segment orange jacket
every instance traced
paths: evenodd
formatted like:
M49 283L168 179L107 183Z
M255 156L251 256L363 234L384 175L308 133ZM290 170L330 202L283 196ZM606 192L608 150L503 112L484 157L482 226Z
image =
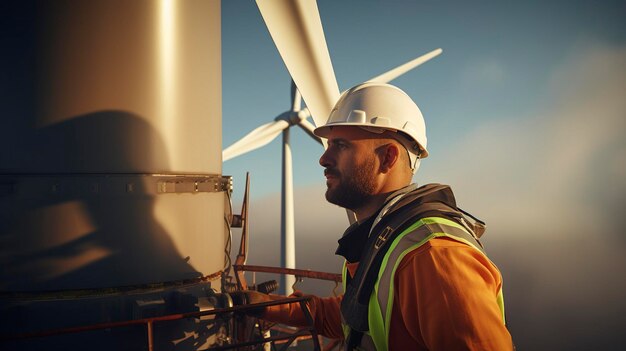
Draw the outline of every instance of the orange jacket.
M502 284L502 278L498 270L486 257L476 250L460 242L443 237L433 239L405 256L398 267L394 277L394 303L392 309L388 344L390 351L417 350L513 350L512 339L502 320L502 316L495 299ZM332 338L343 338L340 313L341 296L327 298L313 297L309 306L318 332L323 335ZM264 314L264 318L287 325L304 326L306 322L298 305L288 306L274 306ZM351 276L356 270L357 263L347 265Z

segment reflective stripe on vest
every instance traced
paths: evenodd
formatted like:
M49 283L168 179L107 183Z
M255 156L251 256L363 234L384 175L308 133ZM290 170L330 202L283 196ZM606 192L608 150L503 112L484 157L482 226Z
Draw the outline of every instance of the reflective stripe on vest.
M484 254L483 250L474 237L461 225L448 219L437 217L428 217L418 221L405 230L392 242L383 259L374 288L369 301L368 314L369 332L364 334L359 349L384 351L388 350L388 338L394 292L394 277L398 265L408 253L418 248L433 238L440 237L447 237L466 244ZM496 299L504 322L504 304L501 288ZM347 267L344 262L343 273L344 277L343 282L345 292ZM349 327L344 326L344 333L349 332ZM371 347L375 344L375 349Z

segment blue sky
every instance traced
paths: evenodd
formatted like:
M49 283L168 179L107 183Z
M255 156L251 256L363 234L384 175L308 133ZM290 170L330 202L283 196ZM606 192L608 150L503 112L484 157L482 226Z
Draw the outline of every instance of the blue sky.
M342 90L438 47L445 51L441 56L393 81L416 100L426 118L430 152L434 158L445 149L447 141L462 136L478 124L533 113L550 102L551 97L546 94L550 73L578 51L589 45L618 45L626 40L626 31L620 19L626 11L623 2L604 1L319 1L318 5L339 86ZM254 1L229 0L223 2L223 146L228 146L260 124L268 122L289 107L289 90L290 78L273 44ZM224 163L224 173L234 175L236 183L241 184L246 171L251 171L254 183L253 194L264 195L280 189L280 137L264 148ZM322 150L297 128L293 128L293 137L295 164L294 180L296 184L312 184L323 180L317 159Z
M626 281L620 278L626 268L626 241L622 218L626 205L626 48L625 1L333 1L319 0L318 5L339 86L342 90L441 46L444 54L392 82L410 94L421 108L426 120L430 154L413 180L419 183L438 182L451 184L461 207L485 220L488 225L484 240L488 253L503 273L509 320L519 350L618 350L624 343ZM266 123L289 108L289 77L253 1L223 1L223 143L226 147L260 124ZM325 203L323 170L317 163L322 148L298 129L292 129L296 215L297 268L337 271L341 261L333 255L338 238L347 224L343 210ZM224 163L223 173L235 176L235 211L239 212L243 179L247 170L252 174L251 264L278 265L281 147L279 138L265 147Z

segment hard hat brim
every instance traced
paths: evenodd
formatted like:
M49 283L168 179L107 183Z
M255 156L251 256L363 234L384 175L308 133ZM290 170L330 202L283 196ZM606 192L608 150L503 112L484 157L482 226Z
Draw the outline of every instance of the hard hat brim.
M316 128L312 131L318 137L327 139L330 133L332 127L344 126L348 126L357 127L363 129L363 127L379 129L386 130L392 130L401 133L405 135L403 131L396 128L390 127L365 126L361 123L340 122L328 124ZM422 145L418 143L420 151L420 159L426 158L429 154L426 148Z

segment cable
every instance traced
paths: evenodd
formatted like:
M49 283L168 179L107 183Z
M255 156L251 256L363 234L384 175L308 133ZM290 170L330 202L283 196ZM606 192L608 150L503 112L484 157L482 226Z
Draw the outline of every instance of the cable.
M225 222L228 228L228 233L224 251L225 255L224 267L224 271L226 276L230 276L230 272L232 267L232 262L230 257L231 253L232 245L232 231L228 222L225 217Z
M231 279L232 279L231 275L232 263L231 259L232 243L232 232L230 218L232 218L232 204L231 195L228 190L226 193L228 200L228 207L229 213L224 215L225 224L228 230L224 252L225 254L224 269L224 273L222 276L222 290L226 285L226 283L230 283Z

